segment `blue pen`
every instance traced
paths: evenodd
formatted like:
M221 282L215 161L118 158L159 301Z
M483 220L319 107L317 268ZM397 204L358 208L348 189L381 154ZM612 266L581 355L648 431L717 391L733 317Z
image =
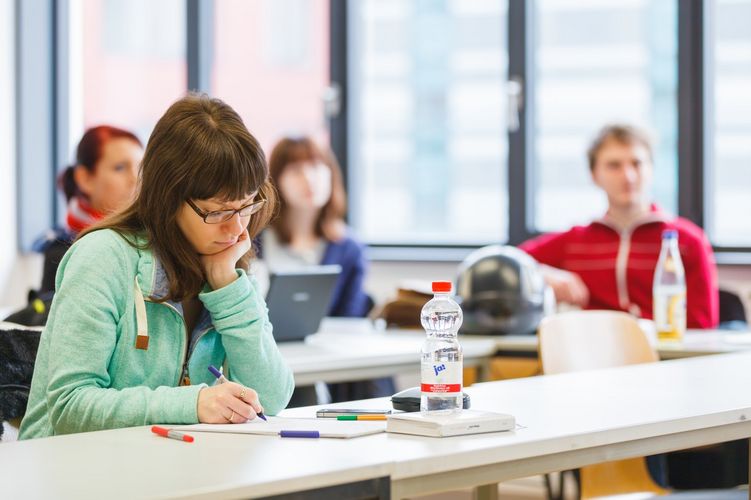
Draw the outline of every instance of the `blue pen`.
M217 368L212 365L209 365L208 370L216 377L219 382L219 383L223 383L227 382L227 380L223 375ZM260 418L265 421L267 421L267 419L263 414L262 412L258 412L257 415Z

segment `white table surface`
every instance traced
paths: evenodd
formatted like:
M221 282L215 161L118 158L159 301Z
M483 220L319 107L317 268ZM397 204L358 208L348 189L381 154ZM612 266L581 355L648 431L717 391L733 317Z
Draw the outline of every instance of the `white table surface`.
M513 432L443 438L382 434L347 440L324 439L312 440L258 436L207 434L196 435L196 443L189 444L154 436L144 427L57 437L0 445L0 485L6 498L132 498L157 497L230 498L273 495L390 475L392 496L396 498L439 490L464 487L621 458L644 455L751 436L751 353L733 353L611 369L479 384L469 388L474 408L514 414L522 427ZM313 416L313 407L286 411L286 416ZM386 400L368 400L356 406L384 407Z
M655 346L662 359L670 359L751 350L751 332L724 330L713 330L689 329L681 342L656 342ZM498 350L508 354L518 353L523 354L536 353L538 348L538 339L536 335L527 335L525 336L497 336L492 338L496 339L496 346ZM479 338L476 336L460 336L462 342L470 338Z
M284 342L278 344L280 351L292 370L297 385L307 385L317 381L334 382L362 380L405 373L419 374L420 351L426 335L421 330L395 330L375 331L368 320L356 319L327 318L322 325L321 332L307 337L304 342ZM465 367L478 366L484 369L487 362L496 352L496 339L491 337L461 338Z
M375 330L370 320L357 318L325 318L321 326L321 332L307 337L304 341L278 343L281 354L292 370L296 385L301 386L321 381L329 383L362 380L408 373L420 374L420 351L426 335L420 330ZM479 380L487 376L487 364L496 351L496 339L489 337L461 338L464 355L464 366L469 367L480 367ZM28 328L13 324L0 322L0 326L36 330L42 330L41 326Z

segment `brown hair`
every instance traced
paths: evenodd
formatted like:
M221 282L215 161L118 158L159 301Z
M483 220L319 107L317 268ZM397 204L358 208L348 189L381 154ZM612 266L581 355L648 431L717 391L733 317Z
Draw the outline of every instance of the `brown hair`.
M258 197L267 200L260 211L252 216L248 228L250 237L254 238L269 221L274 211L276 198L268 177L268 171L264 154L258 142L249 132L236 112L222 101L205 95L189 94L172 105L158 121L149 139L141 166L139 191L136 199L129 208L91 227L80 236L101 229L114 229L132 245L136 246L132 236L145 233L147 248L151 248L164 267L169 281L169 294L163 300L181 300L197 295L206 280L199 256L178 227L177 214L187 199L204 200L214 198L230 201L238 200L258 191ZM239 260L238 265L246 269L254 254L252 249Z
M646 131L630 125L618 124L610 124L603 127L598 133L588 149L587 153L590 171L593 171L597 160L597 156L604 145L609 141L613 140L622 144L640 144L646 148L650 158L653 159L653 149L650 137Z
M330 199L322 208L315 226L315 234L334 242L342 237L341 229L344 225L344 218L346 211L346 194L340 168L333 154L327 149L320 148L310 137L285 137L275 145L271 153L269 161L269 168L271 180L278 189L281 176L288 165L302 161L320 161L327 165L331 171L332 188ZM275 218L272 225L282 243L289 243L291 236L287 221L288 208L283 196L279 196L279 216Z

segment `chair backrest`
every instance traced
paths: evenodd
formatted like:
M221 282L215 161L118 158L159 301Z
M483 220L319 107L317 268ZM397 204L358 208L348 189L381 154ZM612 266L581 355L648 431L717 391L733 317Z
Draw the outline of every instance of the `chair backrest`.
M633 317L623 312L611 311L573 311L546 317L541 323L538 331L540 356L543 372L549 374L597 369L657 361L659 358L654 348L650 345L646 335Z
M538 329L540 358L544 374L551 374L604 368L658 361L658 356L654 348L650 345L646 335L634 318L626 313L614 311L574 311L546 317ZM650 475L643 457L591 465L580 469L580 498L585 499L602 497L606 495L622 495L634 493L663 494L668 491L656 484Z
M747 318L744 305L738 294L727 290L719 290L719 319L720 323L734 321L747 322Z

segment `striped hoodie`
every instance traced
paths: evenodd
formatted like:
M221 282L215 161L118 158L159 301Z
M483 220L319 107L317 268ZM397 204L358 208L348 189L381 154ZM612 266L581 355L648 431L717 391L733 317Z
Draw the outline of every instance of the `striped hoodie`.
M585 226L576 226L566 232L546 234L523 243L519 247L541 263L578 274L589 289L591 299L585 308L625 311L642 318L653 319L652 296L653 277L660 251L662 230L673 229L678 231L679 249L685 270L687 289L687 327L692 328L715 328L719 318L719 301L716 266L713 251L703 231L690 221L679 217L671 217L652 204L650 212L626 228L618 227L607 215Z

